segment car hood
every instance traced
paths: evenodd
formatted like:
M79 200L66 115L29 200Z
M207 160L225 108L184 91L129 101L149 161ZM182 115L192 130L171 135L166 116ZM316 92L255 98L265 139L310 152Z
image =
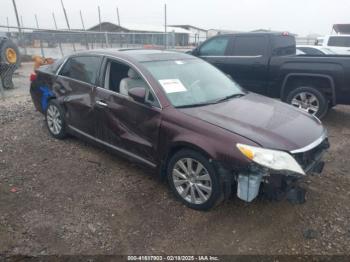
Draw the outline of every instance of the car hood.
M291 106L276 100L252 93L249 93L245 96L220 103L206 106L180 109L183 113L202 120L247 138L266 148L288 151L292 151L300 149L309 145L321 137L326 131L318 119Z

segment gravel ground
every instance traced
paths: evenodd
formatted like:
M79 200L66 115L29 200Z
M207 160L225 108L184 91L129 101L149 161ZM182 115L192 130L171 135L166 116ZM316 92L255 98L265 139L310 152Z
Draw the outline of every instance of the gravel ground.
M28 94L28 77L32 64L24 64L15 77L16 89L7 91L5 100L0 101L0 253L5 254L177 254L311 254L350 254L350 178L348 172L350 165L350 107L340 106L332 109L324 121L330 136L331 148L326 156L326 166L322 176L308 177L305 182L307 201L304 205L293 205L286 201L274 202L259 199L248 205L234 197L209 212L199 212L187 208L175 200L166 183L158 180L151 171L140 168L125 160L73 138L60 141L51 138L46 129L43 116L35 111Z

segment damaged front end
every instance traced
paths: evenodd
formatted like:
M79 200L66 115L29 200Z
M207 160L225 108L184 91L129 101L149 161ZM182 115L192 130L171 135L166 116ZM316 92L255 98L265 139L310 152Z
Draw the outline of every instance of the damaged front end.
M313 147L307 149L307 151L299 150L289 153L279 151L269 150L238 144L237 146L244 155L250 159L252 163L247 170L241 172L236 176L237 188L237 196L241 199L247 202L253 201L261 191L269 200L281 200L286 198L293 203L305 203L305 190L299 186L299 182L307 175L312 175L319 174L323 171L324 163L322 160L323 155L329 147L328 137L324 136L322 140Z

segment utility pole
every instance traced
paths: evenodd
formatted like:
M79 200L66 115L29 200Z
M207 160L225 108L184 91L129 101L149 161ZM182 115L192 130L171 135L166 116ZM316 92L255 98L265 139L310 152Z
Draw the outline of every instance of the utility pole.
M80 16L83 30L85 31L85 27L82 14L82 12L80 9Z
M10 18L6 17L7 21L8 32L10 32L9 19Z
M71 28L70 27L68 18L65 7L64 8L63 0L61 0L61 3L64 14L68 29L70 32ZM72 43L74 51L76 51L75 45L74 42L74 37L73 39L73 43Z
M17 22L18 27L19 35L20 44L23 44L24 50L26 55L27 51L26 53L25 43L23 41L23 36L20 23L18 12L15 0L12 0L13 5L14 9Z
M64 55L61 43L59 37L59 36L57 37L59 48L60 48L61 56L63 57ZM56 21L55 15L56 14L52 13L52 17L53 17L54 24L56 31L58 31L58 27Z
M120 21L119 10L117 6L116 10L117 14L117 23L120 28Z
M167 48L167 39L168 41L167 36L167 7L165 3L164 8L164 17L165 21L164 19L165 23L165 32L164 43L165 41L164 46L166 50Z
M101 17L100 6L98 6L98 11L99 25L99 31L102 32L102 30Z
M101 15L100 6L98 6L98 11L99 25L99 32L101 33L102 32L102 28ZM103 49L103 42L101 39L101 46ZM101 34L100 33L99 37L103 36Z
M19 34L22 35L20 22L17 8L15 0L12 0L14 8L16 18L18 27Z
M86 31L83 18L81 9L80 12L80 16L83 30ZM89 46L88 41L87 34L85 33L86 46L89 51Z
M27 52L25 44L25 39L24 34L26 34L22 31L21 30L22 34L22 37L21 35L23 43L24 53L27 54ZM21 24L23 29L23 31L25 26L24 25L22 16L20 16L21 22Z
M41 36L40 37L40 43L41 53L42 57L45 57L44 50L43 48ZM38 30L40 29L39 27L38 18L37 20L37 15L35 14L36 25ZM40 36L40 31L39 34Z

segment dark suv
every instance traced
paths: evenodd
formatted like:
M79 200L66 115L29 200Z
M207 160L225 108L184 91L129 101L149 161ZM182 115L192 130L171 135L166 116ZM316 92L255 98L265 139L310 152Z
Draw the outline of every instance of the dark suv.
M102 145L113 151L156 170L162 176L167 176L170 185L177 197L189 207L197 209L208 209L231 195L231 189L236 187L238 197L249 202L257 196L262 184L274 184L276 189L285 188L292 189L299 179L309 173L322 171L323 163L321 159L323 153L328 146L327 134L320 121L315 117L281 102L242 90L240 86L207 62L189 55L170 52L147 50L105 50L80 53L65 58L52 65L39 68L31 78L31 93L36 109L45 114L48 129L53 136L60 139L64 138L68 133Z

